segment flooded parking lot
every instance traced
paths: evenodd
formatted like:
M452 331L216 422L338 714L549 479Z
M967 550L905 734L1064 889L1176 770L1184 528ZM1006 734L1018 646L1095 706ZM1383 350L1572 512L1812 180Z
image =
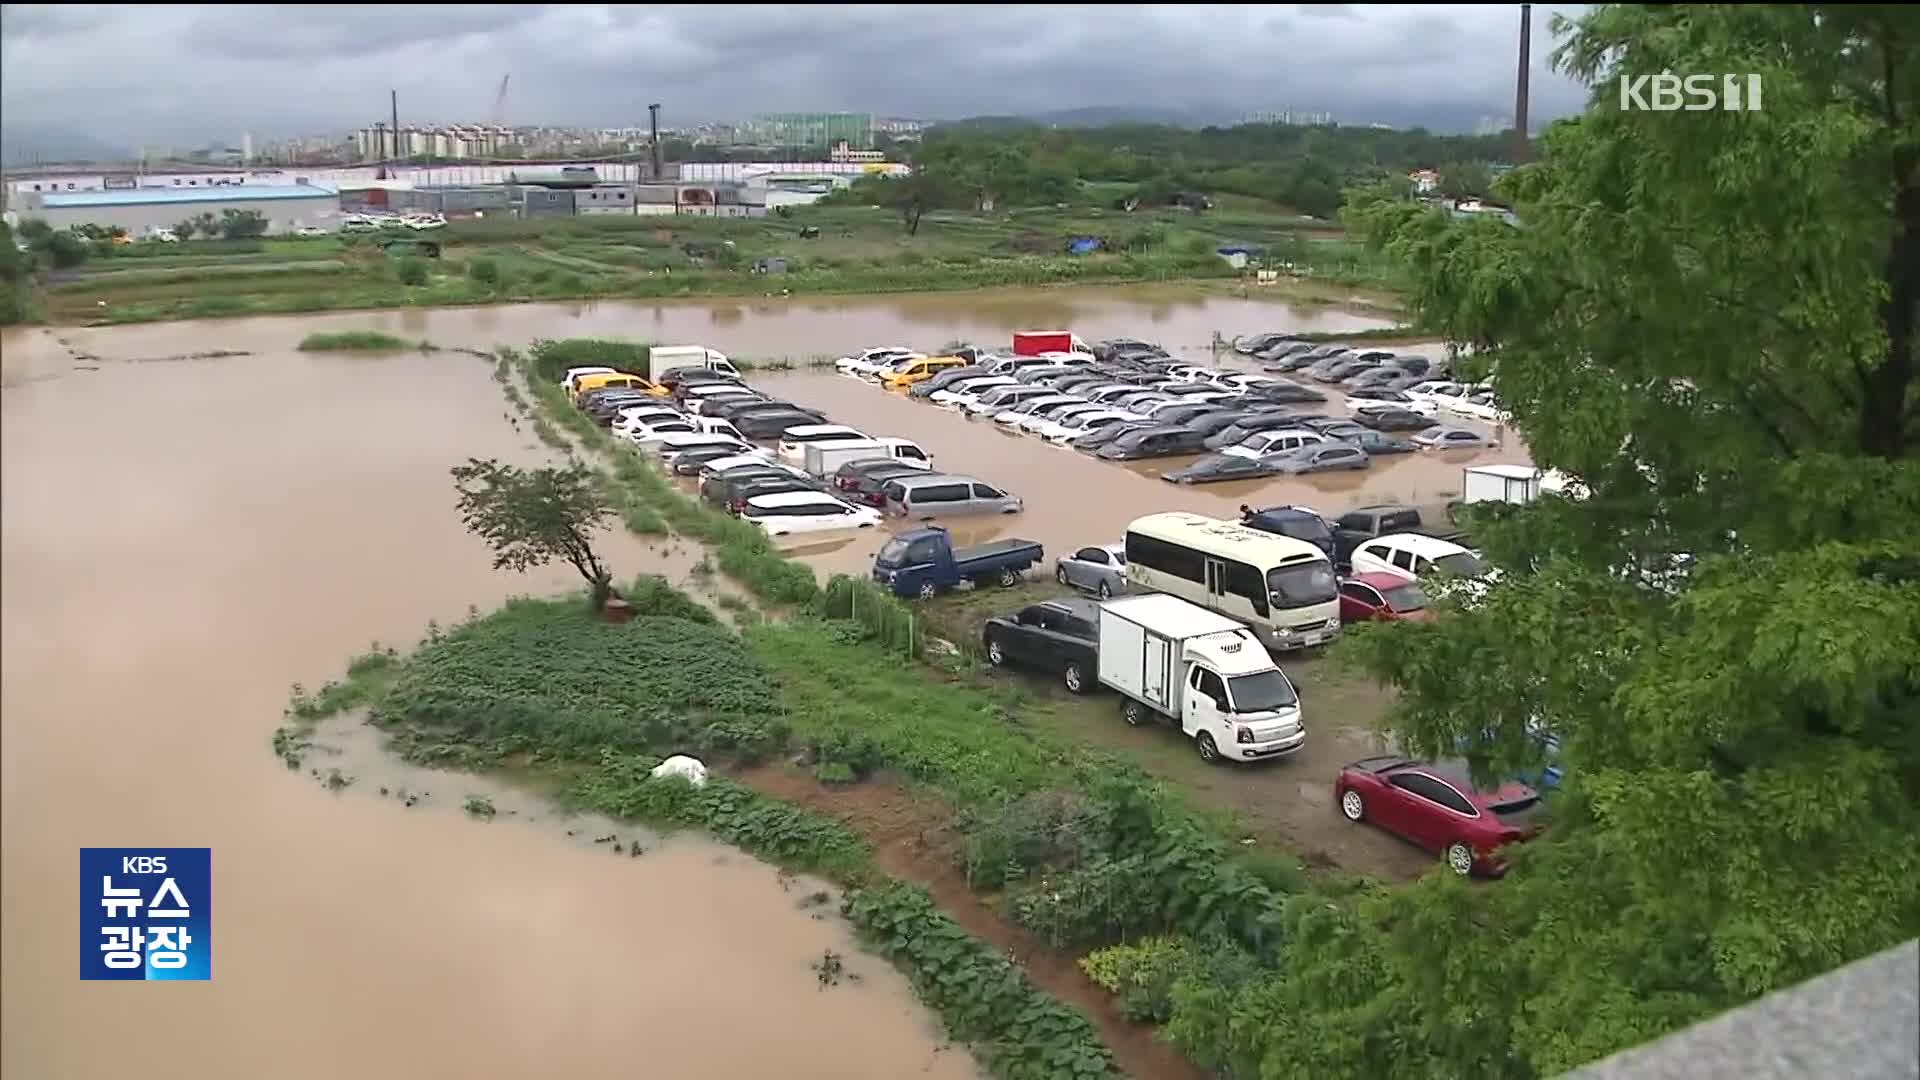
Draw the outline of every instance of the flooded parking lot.
M339 759L361 779L339 794L284 768L268 747L292 683L319 685L372 640L411 644L432 618L446 625L513 592L570 588L569 570L501 575L456 518L447 468L471 455L532 460L532 439L511 427L483 363L451 354L366 359L293 353L298 321L246 358L155 363L75 362L39 330L0 339L4 360L4 703L0 707L0 908L6 1076L407 1077L576 1076L974 1077L972 1058L944 1042L897 972L856 950L842 922L802 908L770 867L698 838L675 838L634 859L582 840L592 823L469 821L459 808L476 781L394 778L366 754ZM115 845L211 846L214 871L214 980L162 988L76 979L77 848ZM864 981L821 992L809 963L839 951ZM620 536L607 552L622 575L657 568L661 557ZM116 331L104 355L165 356L140 328ZM427 794L410 809L377 788L404 782Z
M832 419L876 436L899 436L916 440L933 456L936 470L969 475L1021 496L1025 508L1017 514L936 518L953 531L956 543L967 544L1018 536L1044 543L1049 559L1080 546L1119 541L1128 522L1147 513L1182 510L1223 518L1238 518L1238 506L1304 505L1332 516L1354 506L1388 501L1433 506L1459 494L1462 468L1472 464L1528 464L1527 448L1517 435L1471 421L1446 420L1487 433L1490 445L1474 450L1427 451L1376 457L1368 469L1188 486L1164 482L1159 476L1195 461L1197 455L1113 463L1030 436L1007 432L987 418L967 419L964 414L845 376L813 371L755 375L753 384L776 396L819 409ZM859 534L818 538L794 551L824 572L865 573L880 541ZM1344 416L1344 402L1338 391L1328 390L1329 403L1301 409ZM895 532L919 523L891 518L884 527ZM1221 366L1258 370L1245 362L1222 359Z

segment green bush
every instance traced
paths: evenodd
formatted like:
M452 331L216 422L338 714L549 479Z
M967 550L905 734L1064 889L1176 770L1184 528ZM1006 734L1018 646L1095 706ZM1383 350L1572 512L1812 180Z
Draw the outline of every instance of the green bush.
M897 883L848 893L842 910L863 937L905 972L922 998L939 1013L954 1036L975 1042L991 1074L1005 1080L1066 1080L1110 1077L1115 1073L1109 1054L1085 1016L1034 988L1007 957L971 936L949 919L923 890Z
M829 581L820 598L819 611L828 618L849 619L858 622L878 641L889 649L916 657L923 653L925 635L917 633L916 616L912 609L869 579L836 574Z
M663 575L641 575L621 591L622 595L635 609L637 613L652 618L674 618L717 626L720 622L713 612L683 592L673 587Z
M645 343L601 339L571 338L562 340L543 339L534 341L529 350L532 377L547 384L557 384L568 368L586 366L607 366L644 374L647 369L649 346Z
M490 287L497 285L501 279L499 264L492 258L474 258L467 260L466 266L467 274L474 282Z
M396 279L403 285L416 287L426 285L429 278L429 271L425 261L414 257L403 257L396 261L394 268Z
M1173 1012L1172 994L1175 981L1193 964L1189 940L1179 937L1159 936L1098 950L1081 958L1079 965L1092 981L1120 999L1123 1012L1129 1019L1138 1022L1164 1023Z
M392 335L375 331L343 331L339 332L318 332L307 335L296 348L301 351L394 351L412 349L428 350L433 347L425 342L410 342Z
M1096 854L1104 846L1107 823L1105 808L1079 792L1050 790L1030 793L988 810L964 810L958 824L965 838L960 857L971 887L994 890L1039 870L1073 868Z

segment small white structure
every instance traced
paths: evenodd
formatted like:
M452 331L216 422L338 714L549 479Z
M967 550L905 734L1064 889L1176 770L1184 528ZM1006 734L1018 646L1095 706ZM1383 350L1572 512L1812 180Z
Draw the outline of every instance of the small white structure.
M1462 501L1468 504L1491 501L1519 504L1532 503L1542 491L1541 470L1532 466L1509 465L1469 466L1463 470Z
M697 759L683 755L676 755L665 760L650 773L653 778L674 777L684 779L695 787L703 787L707 781L708 771L702 762Z

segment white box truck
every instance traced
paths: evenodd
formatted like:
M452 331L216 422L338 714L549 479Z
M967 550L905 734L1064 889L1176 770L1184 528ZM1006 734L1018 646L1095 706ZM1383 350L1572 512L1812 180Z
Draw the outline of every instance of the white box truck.
M1541 490L1541 470L1532 466L1509 465L1485 465L1464 467L1461 503L1468 504L1492 501L1519 504L1531 503L1537 499Z
M1256 760L1287 755L1301 748L1306 736L1297 690L1248 628L1233 619L1167 594L1146 594L1110 600L1101 605L1097 640L1099 682L1123 696L1125 721L1136 726L1155 720L1177 726L1207 762Z
M674 345L670 346L654 346L649 349L647 375L650 380L658 382L661 374L668 370L676 368L702 368L739 378L740 373L724 354L704 346L690 345Z
M850 462L873 459L887 459L902 465L927 470L932 468L931 456L911 440L887 437L874 439L836 440L809 444L804 447L803 467L812 476L825 477L838 471L841 466Z

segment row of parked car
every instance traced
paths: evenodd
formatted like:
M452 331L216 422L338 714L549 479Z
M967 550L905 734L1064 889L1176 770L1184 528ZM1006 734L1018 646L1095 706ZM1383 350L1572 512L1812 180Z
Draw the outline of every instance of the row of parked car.
M849 426L831 423L823 413L755 390L728 364L667 369L652 378L605 368L570 368L561 384L574 404L613 434L656 456L670 474L697 479L702 497L777 536L875 527L888 515L901 516L979 512L1012 513L1023 509L1020 497L973 477L935 471L932 456L911 439L873 436Z
M1460 388L1434 378L1401 384L1387 376L1350 389L1341 414L1315 409L1328 401L1327 393L1275 375L1218 369L1177 361L1155 346L1128 340L1103 342L1087 351L1001 356L970 348L935 357L896 347L869 350L838 362L837 370L997 425L1002 429L1116 461L1207 454L1185 467L1162 474L1171 483L1202 483L1260 476L1367 468L1373 457L1426 449L1474 448L1486 444L1486 436L1471 428L1437 422L1443 394ZM1393 369L1409 376L1432 366L1425 357L1397 357ZM1352 361L1379 367L1372 353ZM1306 349L1341 348L1292 343Z
M1442 376L1448 366L1445 360L1435 363L1424 357L1398 355L1386 350L1355 349L1340 345L1313 345L1280 333L1245 336L1234 341L1234 350L1260 363L1265 372L1291 375L1341 387L1355 409L1402 409L1431 417L1443 412L1496 424L1510 424L1511 417L1499 404L1489 384L1446 381Z
M1260 564L1247 530L1332 546L1352 563L1337 585L1341 621L1432 618L1420 580L1485 575L1470 552L1439 531L1421 532L1418 510L1402 506L1365 507L1329 522L1303 507L1244 508L1240 523L1187 520L1188 515L1154 515L1134 521L1122 542L1091 545L1064 554L1053 562L1056 579L1093 595L1044 600L988 620L981 630L983 651L993 665L1048 672L1075 695L1109 689L1120 697L1125 722L1176 727L1209 762L1249 762L1293 755L1309 737L1301 697L1292 680L1273 660L1260 616L1236 611L1226 598L1162 573L1171 565L1166 540L1204 555L1238 554ZM1558 784L1558 769L1490 785L1476 784L1463 763L1384 755L1361 759L1340 770L1334 781L1334 801L1346 819L1378 826L1431 849L1457 874L1498 874L1506 868L1501 848L1537 834L1538 789ZM1391 555L1428 545L1432 557L1400 566ZM1290 592L1277 586L1270 598L1277 620ZM1223 558L1224 572L1208 576L1231 584L1235 565ZM1284 564L1286 542L1267 541ZM1016 554L1020 541L1001 541L1006 555ZM1290 598L1302 604L1314 598L1295 589ZM1380 553L1387 553L1384 569L1371 568Z

